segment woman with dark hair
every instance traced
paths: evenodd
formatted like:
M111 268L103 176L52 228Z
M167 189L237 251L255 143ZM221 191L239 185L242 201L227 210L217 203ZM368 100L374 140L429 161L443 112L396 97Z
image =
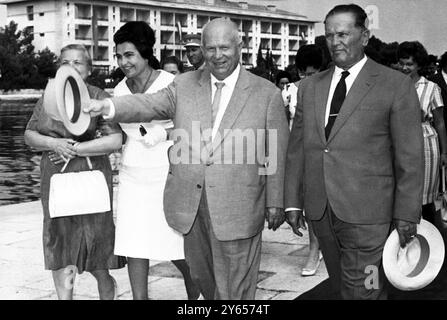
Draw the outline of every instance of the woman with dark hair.
M128 257L128 271L134 299L148 299L148 279L150 259L167 261L171 260L183 275L185 283L188 299L198 299L200 292L191 279L189 268L184 259L183 236L168 226L163 212L163 193L169 167L167 152L173 142L167 139L167 131L173 127L172 120L143 123L122 124L122 128L127 137L124 147L119 174L119 183L117 201L117 211L115 253ZM172 74L158 69L159 65L153 54L153 48L155 41L154 32L147 23L140 21L132 21L125 24L114 35L117 63L126 76L114 89L114 95L119 96L140 93L154 93L170 84L174 78Z
M276 75L276 86L282 91L285 87L285 86L291 82L291 77L290 73L286 71L280 70Z
M428 62L428 55L426 50L421 43L414 41L412 42L404 42L399 45L397 53L401 70L405 74L409 75L414 82L419 98L422 115L422 125L424 137L425 163L425 173L422 208L422 217L433 224L436 211L434 203L438 189L439 181L439 170L440 164L447 165L447 138L445 125L443 117L443 110L444 104L441 97L440 87L422 76L421 72Z
M299 48L295 57L295 65L297 69L300 80L312 75L320 71L324 70L325 66L323 64L323 51L317 46L312 44L310 45L305 45ZM298 80L297 82L286 85L284 90L282 92L285 105L288 110L288 115L290 130L292 125L292 124L295 113L296 101L299 82Z
M125 258L113 256L115 233L112 210L107 212L51 218L49 211L50 180L53 175L60 172L65 162L67 166L64 172L90 171L86 157L90 158L93 168L102 172L106 179L111 194L112 190L112 173L107 154L120 148L122 139L120 127L99 117L93 118L86 132L80 136L75 136L69 132L61 121L53 119L45 110L43 97L37 102L25 131L25 143L37 151L43 151L40 167L41 171L41 198L43 210L43 246L45 269L51 270L58 298L62 300L71 300L73 296L73 290L76 274L85 271L90 272L97 280L100 299L109 300L117 298L116 282L110 274L108 269L116 269L125 267ZM73 67L85 81L90 74L92 63L89 53L83 45L71 44L62 48L58 62L58 66L65 65ZM105 92L96 87L87 84L89 96L94 99L103 99L110 96Z
M175 56L169 56L165 58L164 58L162 62L161 67L163 70L171 73L175 75L180 74L184 72L183 63Z
M315 45L304 45L298 49L295 59L295 63L299 76L301 80L323 70L323 53L321 49ZM312 276L316 274L322 259L322 255L319 249L319 242L312 228L311 223L307 223L309 235L309 253L305 264L302 269L301 274L303 276ZM299 81L291 84L283 91L283 98L286 106L290 114L290 130L292 125L297 102L297 94L299 85Z

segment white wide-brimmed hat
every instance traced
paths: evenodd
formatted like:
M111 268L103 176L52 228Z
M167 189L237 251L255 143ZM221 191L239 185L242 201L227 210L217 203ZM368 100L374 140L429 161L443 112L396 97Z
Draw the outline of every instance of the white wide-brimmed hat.
M69 66L61 66L57 71L55 79L50 79L45 89L44 96L43 105L46 112L49 116L56 120L62 121L67 130L76 136L80 136L88 129L91 118L89 114L84 112L83 108L89 105L90 99L87 87L85 83L77 71L73 68Z
M392 285L401 290L407 291L416 290L425 287L433 281L441 269L445 255L443 238L435 226L425 220L421 220L420 224L417 227L417 234L410 243L408 243L403 250L400 246L398 234L396 230L392 231L385 244L383 252L383 266L385 274Z

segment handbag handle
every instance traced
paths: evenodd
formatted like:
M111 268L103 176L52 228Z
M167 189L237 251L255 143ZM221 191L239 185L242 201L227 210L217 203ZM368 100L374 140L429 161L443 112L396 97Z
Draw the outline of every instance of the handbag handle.
M88 166L90 170L93 170L93 167L89 156L86 156L85 158L87 162ZM63 173L71 159L68 159L65 163L60 172Z

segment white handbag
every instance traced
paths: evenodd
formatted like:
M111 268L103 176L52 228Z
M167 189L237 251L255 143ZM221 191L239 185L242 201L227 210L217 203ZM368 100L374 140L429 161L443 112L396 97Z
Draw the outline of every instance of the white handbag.
M49 212L51 218L89 214L111 211L111 207L109 190L104 175L101 171L92 169L92 165L89 157L86 158L90 170L88 171L63 173L70 160L67 161L61 170L61 173L54 174L51 178L50 182L49 203Z

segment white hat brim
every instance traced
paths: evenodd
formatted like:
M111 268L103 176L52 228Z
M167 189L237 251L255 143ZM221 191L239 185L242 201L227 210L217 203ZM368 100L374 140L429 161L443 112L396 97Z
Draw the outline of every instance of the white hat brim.
M435 278L441 269L444 259L445 252L443 238L435 226L425 220L421 220L420 224L417 227L417 234L423 237L427 241L429 250L427 262L421 271L414 276L402 273L398 265L398 255L400 247L399 238L397 231L393 229L385 244L383 252L383 266L385 274L391 284L395 287L401 290L406 291L421 289L431 283Z
M56 73L55 84L55 91L57 106L61 120L68 131L77 136L83 135L90 125L91 118L89 114L84 112L82 109L90 104L90 99L87 87L84 81L76 70L69 66L61 66ZM67 112L67 107L71 110Z

